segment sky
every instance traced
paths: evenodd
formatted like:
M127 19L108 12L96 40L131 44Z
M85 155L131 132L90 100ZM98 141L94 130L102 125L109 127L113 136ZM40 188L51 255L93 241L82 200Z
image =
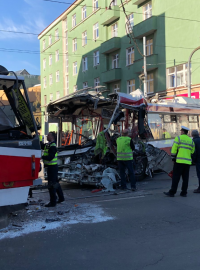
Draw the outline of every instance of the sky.
M66 10L69 5L50 2L47 2L43 0L0 0L1 19L0 20L0 65L4 66L9 70L16 71L26 69L30 74L35 75L40 75L40 62L39 45L38 34L40 33L63 12ZM37 34L38 35L18 34L4 31L14 31ZM72 3L75 1L69 0L61 0L68 3Z

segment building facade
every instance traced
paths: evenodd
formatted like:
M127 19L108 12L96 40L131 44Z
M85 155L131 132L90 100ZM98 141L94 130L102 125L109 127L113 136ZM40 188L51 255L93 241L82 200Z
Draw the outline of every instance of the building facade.
M193 49L199 46L200 37L197 35L200 24L198 13L198 3L194 0L166 0L154 0L150 1L140 0L125 0L122 5L121 0L77 0L39 35L41 56L41 101L43 106L51 101L80 89L102 85L111 91L118 91L129 93L138 88L143 89L143 56L144 52L143 37L147 37L145 49L147 57L147 95L152 96L158 93L165 95L187 94L187 74L188 70L187 61ZM199 62L200 54L198 50L193 57L190 68L192 76L192 92L195 93L195 97L199 97L200 84L199 73Z

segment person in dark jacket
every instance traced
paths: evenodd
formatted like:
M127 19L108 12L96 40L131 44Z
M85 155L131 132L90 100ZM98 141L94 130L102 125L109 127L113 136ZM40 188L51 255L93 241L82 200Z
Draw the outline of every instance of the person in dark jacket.
M195 151L192 157L192 159L196 166L196 171L199 183L199 184L198 188L194 190L194 193L200 193L200 139L198 130L193 130L192 133L193 140L195 144Z
M49 132L47 136L47 139L49 143L45 144L41 142L41 147L44 151L44 153L42 157L44 163L44 167L48 168L47 169L48 183L48 188L50 196L50 202L44 206L48 207L52 207L56 206L56 203L60 203L64 201L64 197L62 189L58 181L58 174L57 155L57 149L55 141L56 137L54 132ZM59 198L57 202L57 199L56 192Z

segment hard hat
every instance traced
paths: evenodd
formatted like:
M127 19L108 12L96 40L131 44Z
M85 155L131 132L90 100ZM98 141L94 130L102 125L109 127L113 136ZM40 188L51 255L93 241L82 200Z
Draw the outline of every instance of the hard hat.
M190 131L190 129L188 127L182 126L181 127L182 130Z

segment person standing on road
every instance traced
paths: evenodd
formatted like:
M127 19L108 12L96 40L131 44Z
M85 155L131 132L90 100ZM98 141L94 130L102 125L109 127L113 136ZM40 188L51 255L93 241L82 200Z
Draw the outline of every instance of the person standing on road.
M132 191L136 191L136 180L133 167L133 151L135 148L132 140L129 136L128 138L128 130L126 129L122 131L122 136L118 138L116 142L117 144L117 159L120 171L121 183L121 188L125 190L126 188L127 190L126 181L126 176L125 171L127 167L129 175L129 176L131 184L131 189Z
M41 142L41 147L44 151L44 155L42 157L44 163L44 167L47 167L48 184L48 188L50 196L50 202L44 206L47 207L52 207L56 206L56 203L60 203L64 201L64 197L62 189L58 181L58 174L57 155L57 149L55 141L55 133L53 132L49 132L47 136L47 139L49 143L45 144ZM57 202L57 199L56 192L59 198Z
M200 139L198 130L192 130L192 135L195 146L195 151L192 157L194 164L195 162L196 167L196 171L198 179L199 184L198 188L194 190L194 193L200 193Z
M190 129L184 126L181 126L181 135L176 137L173 144L171 152L172 159L174 162L173 173L171 189L170 188L169 192L165 192L163 193L167 196L172 197L176 194L181 175L182 177L182 190L180 194L180 196L185 197L187 196L187 191L189 178L189 174L190 166L192 163L192 159L191 155L193 154L195 150L195 146L193 141L187 134Z

